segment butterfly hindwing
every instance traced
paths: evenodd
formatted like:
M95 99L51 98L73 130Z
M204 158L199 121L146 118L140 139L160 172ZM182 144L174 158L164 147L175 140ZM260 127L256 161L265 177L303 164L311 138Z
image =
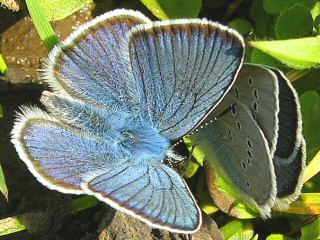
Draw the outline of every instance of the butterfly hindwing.
M87 175L81 187L89 194L93 194L98 198L114 207L138 218L154 227L158 227L175 232L191 233L197 231L201 224L201 213L189 189L184 181L176 172L166 165L159 163L131 164L128 162L108 171L101 170Z
M18 152L21 159L25 162L29 169L38 179L42 183L50 188L63 192L79 194L84 192L80 189L80 185L83 174L99 168L112 165L113 160L110 156L108 160L108 148L100 144L98 139L91 135L60 122L56 119L49 116L41 110L36 108L24 108L17 121L12 132L13 136L12 140Z
M140 112L143 118L148 119L162 134L170 139L176 139L186 134L196 127L201 121L219 102L233 83L242 62L244 48L242 37L235 32L219 24L204 20L176 20L151 23L134 27L130 32L127 45L124 45L124 52L128 52L128 65L131 65L136 88L134 94L140 97Z

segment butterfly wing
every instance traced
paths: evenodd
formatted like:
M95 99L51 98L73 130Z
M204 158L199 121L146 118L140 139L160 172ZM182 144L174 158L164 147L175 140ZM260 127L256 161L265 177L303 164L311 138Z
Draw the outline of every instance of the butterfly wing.
M138 24L149 22L149 20L141 13L129 10L115 10L102 15L83 25L60 44L51 51L46 67L42 72L42 76L57 93L66 94L93 104L110 109L126 109L131 105L128 93L131 84L128 80L126 71L127 68L123 59L123 55L119 48L120 43L129 30L134 26Z
M102 201L106 202L115 208L136 217L154 227L176 232L185 233L191 233L197 231L201 224L201 212L196 203L188 187L182 178L176 172L166 165L159 163L149 163L143 164L123 164L109 171L103 170L94 172L86 176L82 185L87 194L92 194Z
M140 111L143 118L148 120L155 128L160 130L161 134L171 139L176 139L186 134L196 127L200 122L219 102L233 83L243 59L244 44L241 36L234 31L219 24L204 20L176 20L151 23L134 27L130 32L127 45L123 47L123 51L128 53L128 65L132 67L133 77L136 84L136 90L133 94L138 95L140 99Z
M278 93L278 85L274 74L268 69L254 65L250 65L244 64L235 83L221 102L205 121L212 121L212 123L192 136L193 144L211 155L215 164L210 167L218 171L222 167L224 172L221 174L226 174L236 189L240 190L241 196L259 209L262 216L269 216L275 202L276 192L276 179L272 159L271 147L275 150L277 137L278 109L279 103L277 99Z
M277 77L279 85L279 104L280 110L278 115L279 121L277 144L273 160L274 164L277 181L277 200L276 205L281 208L285 208L293 201L297 199L300 194L303 182L302 179L306 163L306 147L302 132L302 120L298 95L288 79L284 75L280 70L273 70Z
M108 155L107 147L98 143L101 141L94 136L62 123L56 119L49 116L41 110L36 108L24 108L15 123L12 133L12 141L15 146L20 157L26 164L31 172L35 175L40 182L49 188L57 190L61 192L78 194L83 193L80 187L81 177L86 173L102 167L110 167L114 160L111 156L107 157Z

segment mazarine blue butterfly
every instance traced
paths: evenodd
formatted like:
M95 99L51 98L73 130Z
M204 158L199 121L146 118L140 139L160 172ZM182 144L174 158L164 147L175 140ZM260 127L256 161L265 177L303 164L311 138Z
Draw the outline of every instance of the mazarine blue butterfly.
M51 86L52 92L44 91L41 100L48 113L34 107L23 107L14 125L12 140L21 158L40 182L50 188L66 193L93 195L115 208L140 219L152 226L174 232L189 233L197 231L201 224L201 212L185 181L172 169L163 163L168 158L179 159L172 149L171 142L181 138L195 129L220 102L232 86L243 63L244 44L242 37L235 31L219 24L206 20L193 19L152 22L140 13L128 10L115 10L98 17L82 26L51 51L46 66L42 71L42 78Z

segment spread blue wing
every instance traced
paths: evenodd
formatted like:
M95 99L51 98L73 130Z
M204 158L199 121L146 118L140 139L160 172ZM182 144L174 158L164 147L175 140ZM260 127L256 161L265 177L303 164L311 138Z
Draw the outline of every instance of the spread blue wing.
M242 62L243 54L243 40L237 33L221 25L204 20L177 20L151 23L134 27L130 32L128 42L123 51L129 54L128 63L132 68L133 76L136 86L136 90L133 94L138 95L140 99L140 111L143 118L147 120L165 136L171 139L176 139L186 134L196 127L200 122L219 102L233 83Z
M126 76L126 67L123 59L123 55L120 49L119 44L127 33L134 25L148 22L149 20L139 12L127 10L116 10L102 15L83 25L63 42L53 49L50 54L46 69L43 70L43 77L56 92L70 95L75 98L81 99L91 103L108 108L119 108L124 109L129 107L128 89L130 85Z
M24 108L16 123L12 132L13 136L12 141L16 148L21 159L25 162L29 169L38 179L42 183L48 187L62 192L79 194L83 192L80 188L80 183L83 175L98 168L105 167L113 162L113 158L108 158L108 147L98 143L102 142L95 137L57 121L55 118L50 117L39 109L28 109Z
M159 163L149 163L143 164L123 164L111 170L102 170L88 174L81 186L88 194L92 194L117 209L136 217L154 227L160 228L176 232L189 233L197 231L201 223L201 213L185 182L175 171L163 164Z

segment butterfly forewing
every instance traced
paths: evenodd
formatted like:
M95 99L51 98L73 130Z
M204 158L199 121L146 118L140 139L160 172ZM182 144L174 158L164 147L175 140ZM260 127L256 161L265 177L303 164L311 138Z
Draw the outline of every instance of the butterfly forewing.
M128 88L132 88L131 84L129 80L123 54L120 50L120 43L124 37L132 27L138 24L149 22L147 18L138 12L127 10L117 10L102 15L83 25L63 42L53 49L50 54L47 66L43 71L43 77L56 92L66 94L78 99L81 99L89 103L104 107L110 109L127 109L132 107L132 102L128 95Z
M140 104L140 112L143 118L148 119L152 125L159 129L161 134L171 139L175 139L181 137L194 129L222 98L233 83L242 62L244 48L242 37L235 32L221 25L204 20L177 20L152 23L135 27L131 30L128 41L128 45L124 47L124 51L128 51L134 80L136 84L136 90L134 94L139 96Z

